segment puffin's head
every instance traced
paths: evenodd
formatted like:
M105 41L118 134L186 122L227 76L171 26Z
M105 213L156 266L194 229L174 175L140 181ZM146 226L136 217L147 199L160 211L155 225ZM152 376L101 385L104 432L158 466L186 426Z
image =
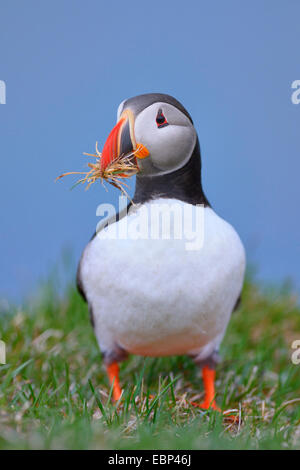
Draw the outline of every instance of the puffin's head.
M101 163L105 167L110 162L121 154L129 154L136 150L135 156L140 176L156 176L171 173L183 167L190 159L196 144L197 136L191 117L182 105L171 96L163 94L144 94L123 101L118 108L117 123L111 132L103 148Z

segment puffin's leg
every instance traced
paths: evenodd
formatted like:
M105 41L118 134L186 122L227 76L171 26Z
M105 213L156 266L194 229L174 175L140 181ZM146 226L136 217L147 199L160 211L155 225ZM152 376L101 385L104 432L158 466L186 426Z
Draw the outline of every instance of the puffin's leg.
M120 386L119 375L119 365L118 363L126 359L128 355L126 351L118 346L117 346L112 350L103 352L103 356L106 368L107 375L111 386L113 387L112 394L114 400L117 401L119 400L122 394L122 390Z
M119 378L119 366L117 362L114 362L109 365L106 366L106 369L110 384L113 386L113 397L116 402L120 399L122 392L120 385Z
M203 409L208 409L210 408L218 411L222 411L217 405L215 399L216 392L215 391L215 380L216 372L215 370L216 364L219 360L218 352L214 350L214 353L210 357L205 360L201 360L196 356L194 356L194 360L198 366L202 369L202 376L204 388L204 393L205 393L203 402L199 403L192 402L193 405L199 407Z
M198 405L200 408L207 409L211 408L218 411L222 411L221 410L216 404L215 397L215 375L216 373L214 368L211 368L207 365L202 368L202 375L204 387L205 394L203 402Z

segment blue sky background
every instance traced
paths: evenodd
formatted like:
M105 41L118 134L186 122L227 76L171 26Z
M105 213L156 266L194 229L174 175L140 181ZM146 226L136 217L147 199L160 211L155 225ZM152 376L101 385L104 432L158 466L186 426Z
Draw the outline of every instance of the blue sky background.
M300 106L291 103L291 83L300 77L300 4L299 0L213 1L132 1L122 2L62 0L42 1L0 0L0 79L7 83L7 103L0 106L0 144L1 166L0 203L1 207L0 238L0 297L18 298L34 289L35 284L61 259L63 250L69 246L76 262L97 224L95 212L98 203L116 200L117 193L96 185L86 192L79 186L71 192L72 178L54 184L55 176L66 170L80 170L85 162L82 152L93 151L96 139L102 146L115 121L117 106L125 98L147 92L164 92L173 95L183 103L192 115L199 135L202 153L204 188L216 211L235 226L246 246L248 259L257 265L260 278L277 283L290 276L300 286L299 196L300 144Z

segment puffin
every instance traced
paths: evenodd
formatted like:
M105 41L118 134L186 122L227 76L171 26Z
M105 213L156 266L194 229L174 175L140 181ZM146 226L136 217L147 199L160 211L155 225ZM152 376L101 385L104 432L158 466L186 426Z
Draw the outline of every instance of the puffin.
M132 354L147 357L189 355L201 369L204 388L204 400L193 404L205 410L210 409L221 411L216 402L215 382L216 366L219 361L219 349L232 313L239 305L244 278L246 260L244 247L235 229L215 212L203 191L201 175L201 158L199 140L191 116L182 104L170 95L159 93L148 93L124 100L118 107L116 123L104 144L101 161L104 167L121 154L134 158L137 169L134 195L125 209L99 224L96 232L82 253L77 272L77 286L80 293L87 302L93 327L106 369L114 400L119 401L123 395L119 377L119 364Z

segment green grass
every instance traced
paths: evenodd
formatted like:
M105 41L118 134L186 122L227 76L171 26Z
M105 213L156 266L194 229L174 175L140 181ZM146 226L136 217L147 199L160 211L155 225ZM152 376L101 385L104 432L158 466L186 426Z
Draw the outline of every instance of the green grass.
M132 357L121 365L121 381L124 387L124 400L119 407L109 401L110 391L97 345L89 322L87 308L75 290L69 288L62 299L57 296L55 287L50 284L36 298L19 309L10 307L0 312L0 338L7 344L7 364L0 366L0 449L53 449L61 448L84 449L272 449L300 448L300 401L292 401L300 398L300 367L291 363L291 344L294 339L300 339L300 310L294 297L284 288L261 292L253 281L248 281L244 289L242 306L232 317L221 351L223 359L217 370L217 401L223 408L236 410L239 417L236 423L224 419L219 413L202 411L190 405L190 401L200 399L203 391L198 369L188 357L177 357L151 359Z

